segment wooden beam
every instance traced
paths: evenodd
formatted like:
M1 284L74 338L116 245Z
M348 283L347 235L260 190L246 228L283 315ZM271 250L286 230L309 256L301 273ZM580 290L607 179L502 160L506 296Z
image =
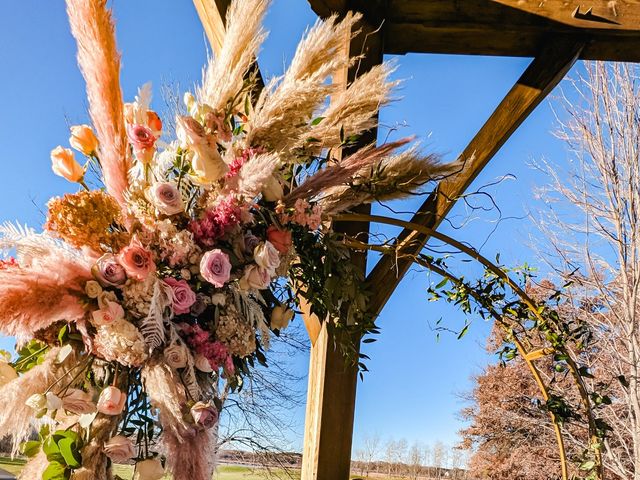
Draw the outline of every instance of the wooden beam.
M358 367L347 362L342 352L335 346L336 340L353 342L354 351L359 352L361 336L345 336L344 330L336 330L330 322L324 321L319 336L311 350L308 385L302 472L302 480L349 480ZM338 83L344 88L359 75L382 62L382 36L378 25L364 20L355 28L362 30L353 40L345 39L345 55L365 53L363 57L358 63L347 70L334 75L334 82ZM368 223L354 223L348 224L340 224L335 229L351 235L359 235L368 232ZM366 254L355 254L352 258L356 266L364 275L366 267ZM359 141L359 148L376 140L376 129L366 132ZM366 207L363 212L369 211Z
M535 57L548 39L560 36L587 43L579 58L589 60L640 61L640 2L628 0L616 2L615 15L609 5L613 3L602 0L594 0L588 4L594 7L589 15L586 7L576 10L579 1L565 0L442 0L434 1L412 0L390 0L386 8L380 7L378 14L385 18L385 54L425 53L467 54Z
M434 193L426 199L411 221L432 228L437 228L459 198L512 134L534 109L560 81L575 62L584 46L581 42L552 41L531 63L517 82L507 94L489 118L461 154L460 158L466 162L461 172L442 181ZM397 258L386 256L381 258L368 276L367 281L373 292L370 304L371 312L379 314L406 272L412 264L410 256L419 252L428 241L428 237L406 229L399 235L396 246L400 246L407 255Z
M215 54L219 55L224 41L226 26L225 18L227 10L232 0L192 0L197 11L206 34L210 44Z

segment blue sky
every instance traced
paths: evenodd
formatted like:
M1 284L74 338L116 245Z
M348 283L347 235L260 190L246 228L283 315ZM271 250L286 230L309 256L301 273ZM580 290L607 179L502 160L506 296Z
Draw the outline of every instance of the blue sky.
M67 143L69 125L88 122L83 80L75 64L75 44L70 34L62 0L0 2L0 64L4 67L0 80L0 149L5 180L0 191L0 220L17 220L38 228L43 224L43 207L49 197L67 192L73 187L51 173L49 153L54 146ZM371 371L360 384L356 410L355 449L367 433L433 444L437 439L452 444L461 425L455 414L461 407L457 394L470 389L469 377L493 358L483 350L489 325L476 320L469 334L460 341L446 334L438 341L428 325L441 317L452 327L462 325L463 317L451 307L427 302L425 290L430 281L425 273L414 271L406 277L378 320L383 332L378 342L365 346ZM399 100L381 112L381 124L386 127L407 122L399 134L417 134L426 150L440 152L445 160L453 160L479 128L529 63L527 59L424 55L409 55L396 58L398 69L395 76L405 80L398 93ZM526 216L534 206L532 189L547 180L527 165L533 159L547 158L562 163L567 155L562 145L550 135L555 120L548 102L543 103L519 129L474 184L474 189L507 175L515 176L489 189L502 212L501 222L497 212L471 213L473 220L460 230L444 224L442 230L479 247L491 258L499 251L505 264L536 263L529 245L533 230ZM122 82L125 99L132 100L138 86L151 80L155 88L155 109L162 111L161 85L184 92L197 82L206 57L206 41L191 1L164 0L114 1L118 42L123 54ZM316 19L304 0L275 0L266 22L270 34L258 59L265 77L280 74L290 58L302 33ZM303 428L304 409L294 412L299 421L298 433L291 438L294 447L300 448ZM450 217L454 226L459 226L470 214L459 204ZM407 211L415 209L422 199L416 199L394 206ZM11 348L12 339L0 339L0 348ZM306 358L298 358L300 370L306 371Z

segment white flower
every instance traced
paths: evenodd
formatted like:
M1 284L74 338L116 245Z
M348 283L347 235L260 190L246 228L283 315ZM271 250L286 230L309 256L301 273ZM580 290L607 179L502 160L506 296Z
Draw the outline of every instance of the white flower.
M275 271L280 264L280 258L278 250L268 240L256 246L254 250L254 258L256 263L261 267L268 271L271 276L275 276Z
M182 344L175 343L164 350L164 357L167 364L171 367L175 369L185 368L188 363L188 354L187 347Z
M101 286L98 282L94 280L89 280L85 285L85 291L88 297L94 299L98 298L102 292L103 290Z
M226 304L226 295L223 293L217 293L211 296L212 305L223 306Z
M37 412L41 411L46 409L47 405L47 401L46 397L42 394L32 394L25 402L25 404L32 409Z
M0 387L10 382L18 377L18 375L13 367L6 361L0 358Z

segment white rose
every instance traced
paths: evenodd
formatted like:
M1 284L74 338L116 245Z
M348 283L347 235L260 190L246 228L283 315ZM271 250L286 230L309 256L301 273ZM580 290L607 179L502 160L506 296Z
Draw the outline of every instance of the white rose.
M49 392L45 394L46 400L46 408L50 411L54 411L62 408L63 407L63 403L61 399L55 394L51 392Z
M158 459L149 459L136 463L134 475L133 480L159 480L163 478L164 474L164 469L162 465Z
M177 343L170 346L164 350L164 357L167 364L174 369L185 368L188 362L188 354L187 347L181 344L177 344Z
M18 375L13 367L6 361L0 359L0 387L10 382L18 377Z
M136 457L136 451L133 442L128 438L121 435L116 435L104 444L104 452L114 463L122 463Z
M286 328L294 315L293 311L281 305L278 305L272 310L270 324L271 328L274 329L282 330Z
M213 370L208 360L205 356L198 354L195 358L195 368L200 371L205 373L209 373L213 372Z
M267 270L271 276L274 276L276 268L280 265L280 258L279 253L275 246L268 241L266 241L256 246L254 250L254 258L256 263L261 267Z
M89 280L85 285L85 291L88 297L94 299L98 298L101 294L103 290L101 286L98 282L94 280Z

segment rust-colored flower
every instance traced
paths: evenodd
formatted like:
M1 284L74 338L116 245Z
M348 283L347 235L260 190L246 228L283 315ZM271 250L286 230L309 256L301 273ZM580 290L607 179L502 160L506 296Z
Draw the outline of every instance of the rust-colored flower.
M88 247L97 252L119 251L122 246L128 243L128 234L117 230L113 227L122 224L121 210L114 198L103 191L84 191L51 199L48 204L49 212L45 228L63 240L77 248Z

